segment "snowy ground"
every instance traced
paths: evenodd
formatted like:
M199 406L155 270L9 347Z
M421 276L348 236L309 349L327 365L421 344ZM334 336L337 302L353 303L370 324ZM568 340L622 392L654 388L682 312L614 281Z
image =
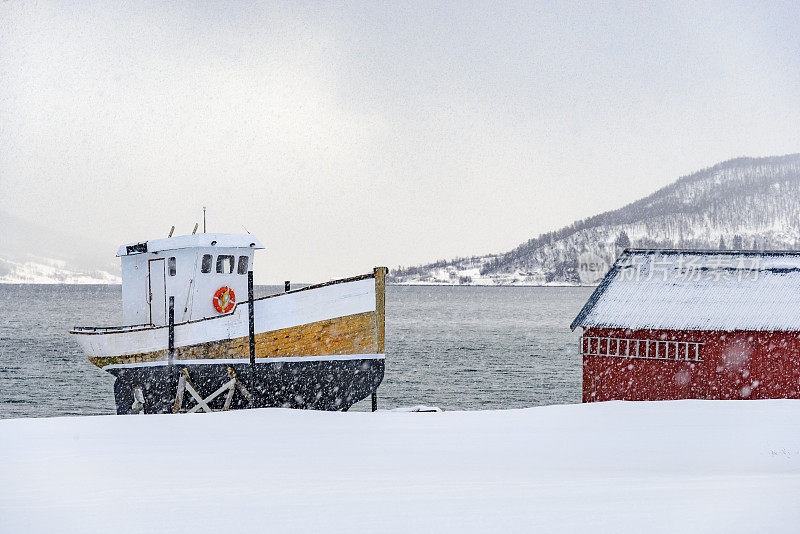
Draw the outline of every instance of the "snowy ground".
M359 532L798 532L800 520L800 401L689 401L555 406L505 411L421 413L325 413L270 409L201 415L109 416L0 421L0 532Z

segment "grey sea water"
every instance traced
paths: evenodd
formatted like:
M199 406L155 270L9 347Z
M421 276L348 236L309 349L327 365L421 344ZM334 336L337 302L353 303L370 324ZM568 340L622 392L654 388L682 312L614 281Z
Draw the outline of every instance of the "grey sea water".
M592 291L587 287L448 287L392 286L387 288L386 376L379 390L379 407L388 408L417 404L436 405L448 410L497 409L580 402L581 367L577 349L578 334L570 331L568 326ZM2 285L0 293L0 418L114 414L113 378L90 364L68 332L75 325L117 325L121 316L121 286L88 285ZM279 287L259 286L257 296L278 292ZM368 401L361 401L353 410L366 410Z

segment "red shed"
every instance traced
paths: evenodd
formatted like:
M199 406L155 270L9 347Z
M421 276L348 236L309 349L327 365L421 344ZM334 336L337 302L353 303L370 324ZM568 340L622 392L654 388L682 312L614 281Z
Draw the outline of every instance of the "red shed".
M622 253L573 322L570 328L583 327L580 345L583 362L583 402L611 400L733 399L800 398L800 251L700 251L631 249Z

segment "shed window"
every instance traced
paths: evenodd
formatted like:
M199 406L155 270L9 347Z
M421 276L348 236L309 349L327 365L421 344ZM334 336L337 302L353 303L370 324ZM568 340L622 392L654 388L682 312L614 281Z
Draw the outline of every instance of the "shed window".
M168 260L168 270L169 276L175 276L176 274L176 258L174 257L169 257Z
M201 273L210 273L212 265L212 255L208 254L204 254L202 258L201 269Z
M233 273L234 261L234 255L218 255L216 263L216 272L220 274L229 274Z
M246 274L248 269L249 260L248 256L239 256L238 263L238 268L237 270L238 274Z

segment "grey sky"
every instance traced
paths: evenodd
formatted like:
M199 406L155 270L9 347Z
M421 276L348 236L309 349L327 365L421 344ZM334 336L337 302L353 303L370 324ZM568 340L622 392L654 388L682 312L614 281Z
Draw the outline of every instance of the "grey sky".
M683 175L732 157L800 152L800 4L756 1L750 4L688 2L640 6L586 3L444 3L342 4L152 3L55 5L0 1L0 211L115 244L163 236L174 223L178 233L188 233L207 205L210 231L238 232L244 225L268 246L258 257L258 280L316 280L363 271L377 265L414 264L447 257L503 251L537 234L630 202Z

